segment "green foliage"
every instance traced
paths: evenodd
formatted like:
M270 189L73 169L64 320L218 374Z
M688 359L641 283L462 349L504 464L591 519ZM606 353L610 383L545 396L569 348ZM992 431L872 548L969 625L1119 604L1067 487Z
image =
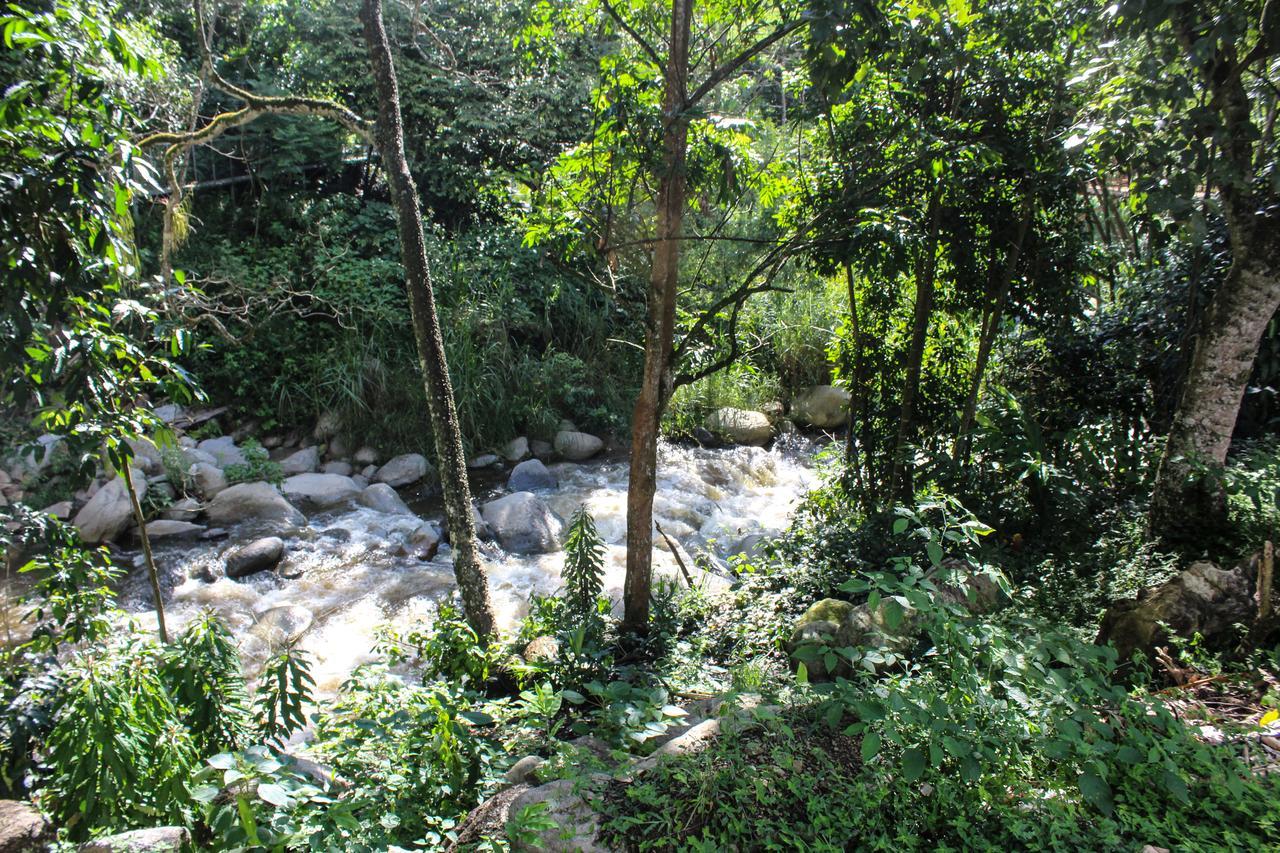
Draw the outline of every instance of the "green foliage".
M164 682L162 657L152 644L129 637L119 644L96 646L92 651L75 653L62 670L53 723L46 742L49 769L44 780L48 808L73 838L84 839L93 829L150 826L157 820L185 823L190 803L186 783L199 753Z
M288 759L263 746L253 746L241 752L216 754L208 759L205 766L193 776L192 799L205 808L204 821L215 842L213 849L226 850L261 849L282 850L305 840L304 822L307 811L324 808L332 800L291 767Z
M410 660L421 668L426 677L443 679L453 685L481 689L502 660L500 647L482 644L458 607L447 601L439 603L434 618L429 626L415 625L401 632L389 625L380 630L377 651L385 655L392 664Z
M278 463L270 461L268 452L262 447L256 439L249 438L239 445L246 462L227 466L224 471L229 484L258 481L266 481L278 486L283 480L283 471Z
M163 674L183 723L190 732L199 755L207 755L239 747L248 731L248 712L238 648L226 627L210 610L201 613L165 651Z
M313 701L314 680L310 674L310 660L306 652L288 644L268 660L263 669L255 707L255 729L259 738L266 743L283 742L306 725L304 708Z
M599 631L599 599L602 591L604 567L603 562L605 546L596 529L594 520L583 505L574 514L564 540L565 559L562 574L564 582L564 598L568 623L586 626L588 631Z

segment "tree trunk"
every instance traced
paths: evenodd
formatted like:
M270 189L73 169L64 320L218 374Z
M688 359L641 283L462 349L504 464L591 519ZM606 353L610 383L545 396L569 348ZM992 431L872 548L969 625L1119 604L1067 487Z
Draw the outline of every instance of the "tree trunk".
M902 393L898 429L892 456L892 469L888 487L889 493L909 502L913 496L912 467L905 458L907 445L912 435L915 401L918 394L928 328L932 312L937 261L936 257L940 224L940 205L941 183L936 180L929 199L926 215L926 237L919 256L916 277L916 292L911 343L905 360L906 371Z
M145 519L133 479L132 470L132 458L124 467L123 475L132 511L142 546L145 563L156 609L159 639L164 644L168 644L168 635L162 597L162 592L146 526Z
M398 87L392 56L383 24L381 0L364 0L360 16L370 57L378 103L378 117L375 133L397 219L397 226L415 336L435 440L451 546L454 554L454 570L469 624L481 638L491 636L496 631L487 578L477 556L475 527L462 440L434 298L417 193L405 156Z
M1280 307L1280 200L1254 172L1254 142L1258 132L1252 121L1253 106L1242 81L1245 70L1229 53L1219 53L1203 67L1204 81L1211 94L1209 107L1221 120L1225 138L1220 155L1232 167L1217 187L1231 242L1232 263L1226 277L1209 303L1159 469L1152 497L1150 518L1152 533L1168 542L1178 543L1223 529L1227 521L1227 504L1220 477L1263 332ZM1182 9L1173 22L1187 52L1194 53L1197 22L1189 9Z
M663 161L657 196L656 238L646 302L645 359L641 385L633 413L627 509L627 554L622 631L640 635L647 633L651 592L653 536L653 501L656 491L658 434L661 417L673 390L672 361L682 219L686 193L685 161L687 152L689 120L685 113L693 0L673 0L670 49L665 71Z
M1215 473L1223 469L1242 401L1265 328L1280 307L1280 260L1273 254L1270 263L1261 258L1247 259L1248 247L1233 245L1237 259L1209 306L1204 332L1197 342L1183 392L1158 471L1151 506L1152 532L1170 542L1186 541L1192 533L1206 534L1226 524L1226 497ZM1272 228L1280 229L1280 223L1269 223Z
M971 438L969 434L973 426L984 376L999 328L1003 312L1031 222L1034 214L1029 193L1023 200L1020 220L1014 241L1010 248L994 298L984 315L974 370L957 437L957 457L962 464L968 464L971 447Z

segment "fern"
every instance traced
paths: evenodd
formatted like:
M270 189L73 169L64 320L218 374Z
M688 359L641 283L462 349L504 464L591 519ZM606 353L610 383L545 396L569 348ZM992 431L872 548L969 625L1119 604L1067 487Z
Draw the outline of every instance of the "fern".
M304 707L313 701L314 680L310 674L310 662L305 652L291 645L285 647L271 658L265 666L255 705L255 726L258 736L265 742L282 742L305 725Z
M604 567L603 558L605 547L589 512L582 505L573 517L565 541L565 562L563 570L567 624L595 625L599 620L597 602L602 592Z

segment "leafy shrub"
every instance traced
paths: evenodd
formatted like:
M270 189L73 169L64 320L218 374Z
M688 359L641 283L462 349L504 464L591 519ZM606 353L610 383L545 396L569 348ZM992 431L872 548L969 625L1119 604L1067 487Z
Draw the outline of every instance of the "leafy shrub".
M265 481L277 485L283 482L283 471L279 464L270 460L268 452L253 438L248 438L239 446L246 462L229 465L224 470L228 483L233 484L247 482Z

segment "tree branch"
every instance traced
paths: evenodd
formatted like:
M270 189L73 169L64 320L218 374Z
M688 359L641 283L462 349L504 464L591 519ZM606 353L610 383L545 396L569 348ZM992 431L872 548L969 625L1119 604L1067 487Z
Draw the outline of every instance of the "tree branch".
M693 107L716 87L736 74L746 63L778 41L808 23L806 18L801 17L782 25L777 29L741 52L733 58L712 71L706 80L686 99L685 109Z
M657 52L621 15L609 0L602 0L604 8L620 27L654 63L665 75L665 65Z

